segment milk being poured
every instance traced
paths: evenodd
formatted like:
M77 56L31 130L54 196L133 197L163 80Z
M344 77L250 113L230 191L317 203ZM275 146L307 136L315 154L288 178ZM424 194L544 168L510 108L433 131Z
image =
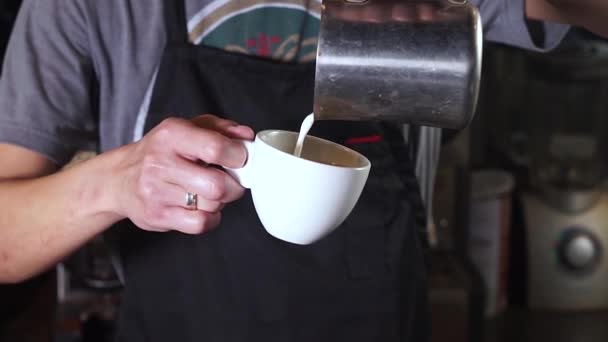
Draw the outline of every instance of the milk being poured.
M296 144L294 154L296 157L300 157L301 155L303 144L306 136L314 123L314 113L310 113L304 120L301 126L301 127Z

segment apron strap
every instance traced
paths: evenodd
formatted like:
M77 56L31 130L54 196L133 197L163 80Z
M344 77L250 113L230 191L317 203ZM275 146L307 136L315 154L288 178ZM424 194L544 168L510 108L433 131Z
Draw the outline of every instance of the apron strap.
M165 24L167 32L168 43L189 43L189 37L187 27L185 7L184 0L164 0L164 12Z
M419 133L419 127L414 126L410 126L410 132L407 145L404 143L401 131L392 124L384 123L382 124L386 139L390 142L390 146L397 162L397 167L404 180L405 186L405 191L404 196L407 196L411 207L411 213L413 216L413 222L416 228L422 248L425 254L430 251L430 242L428 239L426 207L422 198L420 186L415 170L415 165L417 146L416 142L418 141ZM427 265L429 260L425 259Z

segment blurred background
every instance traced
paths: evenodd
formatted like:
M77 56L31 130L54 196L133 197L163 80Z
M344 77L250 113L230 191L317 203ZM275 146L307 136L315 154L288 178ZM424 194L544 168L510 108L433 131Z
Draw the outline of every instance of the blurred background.
M442 147L440 164L436 179L432 221L429 226L429 238L432 247L429 282L430 303L433 321L433 341L603 341L608 341L608 196L606 185L608 157L608 42L582 30L572 30L558 49L548 54L533 53L495 44L486 44L480 100L476 118L468 129L450 134ZM69 342L110 341L120 300L121 288L106 241L101 236L53 270L24 284L0 286L0 341L46 341ZM2 0L0 4L0 63L20 1ZM78 155L75 162L89 155Z

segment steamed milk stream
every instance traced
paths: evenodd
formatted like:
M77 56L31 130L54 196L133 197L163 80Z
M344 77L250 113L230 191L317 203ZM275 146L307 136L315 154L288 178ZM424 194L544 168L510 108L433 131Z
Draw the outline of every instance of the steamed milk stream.
M301 127L296 144L294 154L296 157L300 157L301 155L303 144L306 136L314 123L314 113L310 113L304 120L301 126Z

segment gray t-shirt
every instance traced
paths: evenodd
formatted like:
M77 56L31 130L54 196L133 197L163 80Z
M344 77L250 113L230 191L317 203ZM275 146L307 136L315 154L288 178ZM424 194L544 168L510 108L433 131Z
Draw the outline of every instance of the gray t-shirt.
M106 151L141 138L152 86L166 40L162 0L24 0L8 46L0 80L0 141L19 145L41 153L60 165L64 164L79 150ZM320 0L186 0L188 26L191 42L215 46L236 52L253 54L284 60L309 61L314 59L320 11ZM545 43L541 46L533 45L524 18L524 0L472 0L480 8L486 39L528 49L545 50L556 46L569 28L565 25L545 24ZM293 48L303 38L302 50Z

